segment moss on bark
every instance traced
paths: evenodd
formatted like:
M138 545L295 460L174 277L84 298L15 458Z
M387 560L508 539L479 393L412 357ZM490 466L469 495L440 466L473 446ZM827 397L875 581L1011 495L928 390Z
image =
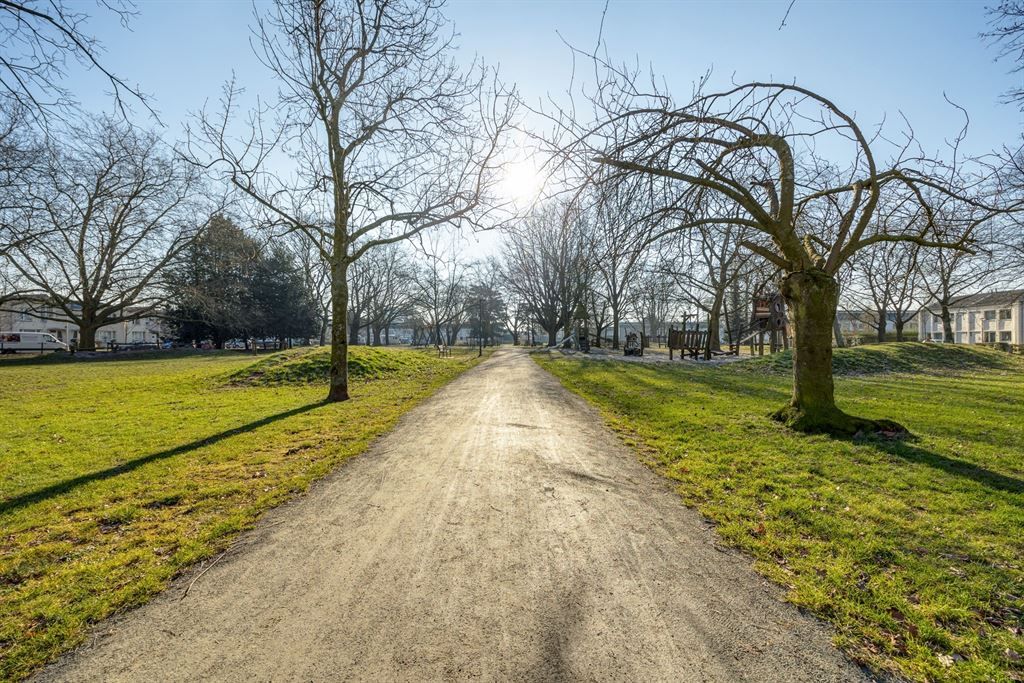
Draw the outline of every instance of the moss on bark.
M786 300L795 337L793 370L794 374L793 393L790 403L773 414L773 418L798 431L848 435L864 432L902 433L907 431L895 422L854 417L843 412L835 405L832 363L832 334L838 299L838 284L832 276L819 269L791 272L782 281L781 292Z

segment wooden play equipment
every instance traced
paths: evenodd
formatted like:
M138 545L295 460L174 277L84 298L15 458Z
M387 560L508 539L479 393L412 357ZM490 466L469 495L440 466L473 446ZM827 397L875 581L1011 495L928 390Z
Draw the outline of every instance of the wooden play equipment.
M687 356L695 360L701 355L705 355L708 351L708 331L692 330L677 330L670 327L668 335L668 344L670 360L674 358L673 351L680 350L680 357Z
M623 346L624 356L643 356L644 345L644 336L642 332L640 333L632 332L626 335L626 340Z
M755 348L758 355L764 355L766 342L767 341L770 354L789 348L788 321L786 315L786 309L784 300L781 294L775 293L769 296L754 298L753 309L750 325L740 335L740 341L734 345L737 349L741 346L750 344L750 355L755 355Z
M695 361L699 356L706 360L710 360L713 356L730 355L738 355L739 345L731 345L728 350L711 349L709 334L706 330L689 330L685 329L679 330L670 327L668 337L668 344L670 360L674 358L674 351L680 351L680 357L688 356Z

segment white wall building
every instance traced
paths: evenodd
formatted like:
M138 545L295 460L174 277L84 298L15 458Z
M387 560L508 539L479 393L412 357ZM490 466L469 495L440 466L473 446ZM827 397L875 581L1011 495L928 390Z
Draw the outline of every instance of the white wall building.
M48 306L43 301L35 299L20 299L5 303L0 308L0 331L17 333L26 332L40 332L49 333L67 343L78 338L78 326L69 320L59 308ZM141 317L136 319L123 321L102 327L97 330L96 341L97 348L106 347L112 344L158 343L166 334L161 321L152 317Z
M950 310L954 341L959 344L1004 343L1019 345L1024 344L1024 289L972 294L959 297L951 301ZM918 340L942 341L944 337L941 309L934 303L921 308Z

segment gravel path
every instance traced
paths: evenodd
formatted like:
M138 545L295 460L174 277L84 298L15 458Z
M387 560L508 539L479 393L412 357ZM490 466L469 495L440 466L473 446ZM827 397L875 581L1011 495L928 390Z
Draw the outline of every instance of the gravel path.
M780 600L780 592L755 574L744 556L717 548L715 533L607 430L590 406L569 393L522 352L505 350L459 378L403 418L395 430L294 502L276 510L183 593L196 575L185 577L149 605L99 625L90 643L43 672L38 680L170 681L403 680L855 681L868 679L831 646L827 628Z

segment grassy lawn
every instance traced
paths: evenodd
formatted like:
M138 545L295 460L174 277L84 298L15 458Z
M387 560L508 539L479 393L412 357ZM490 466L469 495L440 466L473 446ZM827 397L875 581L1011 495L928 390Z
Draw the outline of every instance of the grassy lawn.
M325 404L325 351L299 350L257 359L236 352L87 362L21 359L0 361L0 623L0 680L20 679L57 654L83 640L88 624L146 601L189 566L224 549L238 532L252 525L262 512L299 492L393 426L401 414L477 361L475 351L440 360L431 352L353 348L350 366L353 399L343 404Z
M787 589L789 599L835 625L837 644L858 662L917 681L1024 681L1024 360L1000 352L908 343L837 351L837 395L841 408L864 417L897 419L913 432L907 441L843 440L790 433L766 417L788 399L790 358L782 354L726 366L646 365L553 356L537 359L571 389L598 405L612 426L649 458L651 465L675 481L684 500L716 523L723 540L752 554L758 570Z

